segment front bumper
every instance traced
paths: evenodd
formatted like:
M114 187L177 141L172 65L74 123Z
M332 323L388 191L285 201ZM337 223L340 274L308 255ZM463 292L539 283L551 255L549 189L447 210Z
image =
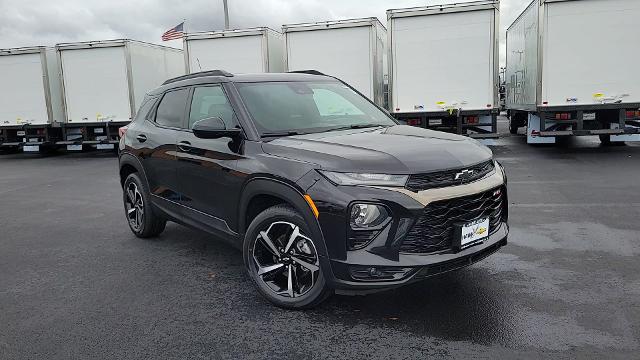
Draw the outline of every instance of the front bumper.
M492 254L507 243L508 229L508 199L506 189L506 177L502 168L497 165L494 172L475 182L463 185L412 192L406 189L356 186L335 186L321 176L313 178L313 184L305 190L315 202L320 213L318 221L327 252L321 256L321 265L328 285L342 293L351 292L357 293L378 291L403 285L472 264ZM497 222L492 224L490 235L482 241L462 250L448 248L426 253L413 253L403 250L402 243L408 232L407 228L400 230L404 221L408 220L411 228L423 214L429 204L494 192L497 188L503 190L503 214L495 218ZM375 238L362 247L354 248L349 241L350 235L348 216L350 205L356 202L371 202L383 205L389 210L392 220ZM378 275L367 276L367 272L378 272Z
M330 261L333 275L330 284L335 290L347 290L342 293L354 292L354 293L384 290L401 286L471 265L491 255L507 244L508 227L507 223L502 223L500 228L481 243L477 244L457 253L433 254L419 255L401 254L398 262L386 260L376 255L369 258L365 265L359 265L349 261ZM375 267L379 269L394 268L410 268L401 279L389 281L352 281L350 270L353 266L364 267ZM365 259L359 258L360 262Z

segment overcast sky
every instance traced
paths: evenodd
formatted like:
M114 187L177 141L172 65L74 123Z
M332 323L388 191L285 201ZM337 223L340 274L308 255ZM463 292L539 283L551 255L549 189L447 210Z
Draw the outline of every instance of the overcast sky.
M0 48L43 45L52 45L56 43L121 38L129 38L162 44L160 38L162 33L186 19L186 32L222 29L224 24L222 0L6 0L0 0ZM279 29L281 24L377 16L386 27L386 9L396 8L466 1L462 0L265 0L228 0L231 28L263 26ZM504 41L504 30L526 6L532 0L501 0L501 40ZM181 41L171 41L163 44L177 47L182 47Z

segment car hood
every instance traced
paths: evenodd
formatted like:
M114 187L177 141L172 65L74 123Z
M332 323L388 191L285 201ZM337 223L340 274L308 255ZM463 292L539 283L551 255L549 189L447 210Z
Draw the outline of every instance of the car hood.
M359 172L405 174L428 172L470 166L493 158L491 150L477 141L466 137L404 125L398 125L389 127L338 131L284 137L262 144L263 150L270 155L316 164L321 169L345 172Z

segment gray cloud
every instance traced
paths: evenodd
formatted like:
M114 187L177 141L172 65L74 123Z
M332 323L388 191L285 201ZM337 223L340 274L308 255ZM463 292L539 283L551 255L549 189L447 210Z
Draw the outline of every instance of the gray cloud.
M41 0L0 0L0 48L42 45L52 45L56 43L121 38L129 38L158 43L163 32L185 19L187 32L223 29L222 0L193 0L178 2L174 0L65 0L61 1ZM278 29L281 24L376 16L386 24L386 9L456 2L455 0L435 0L429 1L403 0L228 0L232 28L267 26ZM501 5L501 23L504 30L531 0L502 0ZM167 45L181 47L180 41L172 41ZM501 43L504 43L504 31L501 35Z

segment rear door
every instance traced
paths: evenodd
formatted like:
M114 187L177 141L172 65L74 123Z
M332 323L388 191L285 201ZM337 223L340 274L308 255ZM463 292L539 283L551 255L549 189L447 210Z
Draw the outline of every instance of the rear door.
M142 160L151 193L154 197L156 203L168 212L178 217L178 206L180 198L178 189L176 161L176 143L177 135L182 129L182 125L184 121L187 101L189 94L189 88L170 90L164 94L151 117L139 131L137 126L127 132L127 137L131 136L134 147L138 148L138 155Z
M371 38L371 26L359 26L361 27L338 28L322 30L304 31L292 31L287 33L287 59L288 71L313 69L336 77L344 81L372 100L376 100L374 96L373 81L373 62Z
M484 110L492 108L494 101L495 87L494 40L493 34L495 13L493 9L420 16L394 18L392 28L392 58L388 60L393 62L391 82L394 112L438 112L450 108L470 110Z
M49 122L43 79L43 69L41 52L26 54L0 56L0 94L0 125L6 126L27 124L45 124Z
M67 123L86 123L112 121L117 122L126 122L131 120L131 114L132 110L129 95L129 85L127 77L127 67L124 46L82 49L61 49L62 72L64 87L64 94L67 113Z
M219 117L224 121L227 128L234 128L239 126L234 110L227 97L223 86L219 84L204 86L194 87L186 124L187 131L178 132L177 155L179 190L181 197L180 202L184 206L185 222L208 231L215 231L234 235L233 225L236 221L231 221L237 214L237 200L244 178L235 170L238 159L244 158L240 153L240 143L228 137L216 139L201 139L196 137L191 130L197 121L211 117Z
M263 36L259 35L254 35L250 36L238 36L225 38L203 39L188 40L187 47L188 45L189 67L191 73L202 71L217 69L224 69L233 73L261 73L266 71L263 53Z
M592 0L585 1L551 2L546 3L544 15L542 83L542 98L538 100L551 106L574 105L585 105L603 103L640 103L640 80L638 62L640 55L640 27L637 22L640 17L640 0Z

